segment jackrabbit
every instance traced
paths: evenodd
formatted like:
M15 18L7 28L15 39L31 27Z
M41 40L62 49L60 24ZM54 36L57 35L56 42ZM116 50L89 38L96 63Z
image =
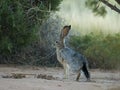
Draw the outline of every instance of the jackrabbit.
M69 70L71 70L76 73L78 74L76 80L77 81L79 81L80 76L81 72L81 69L84 73L84 74L89 82L90 78L90 75L88 71L88 63L85 57L72 49L65 46L65 44L64 40L67 35L68 35L69 31L71 28L71 26L64 26L62 30L61 29L60 40L58 41L56 41L56 48L57 58L59 62L63 65L65 72L65 78L68 78L69 74Z

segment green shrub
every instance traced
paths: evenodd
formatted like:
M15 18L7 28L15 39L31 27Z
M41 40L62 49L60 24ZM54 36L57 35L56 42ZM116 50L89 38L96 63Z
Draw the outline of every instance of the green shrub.
M58 9L57 5L58 6L62 0L27 0L1 0L0 3L0 60L1 58L0 63L3 63L4 61L4 59L10 59L10 57L17 53L18 54L22 49L23 48L31 44L32 42L33 44L36 39L37 41L38 34L37 34L41 24L42 24L42 22L46 20L49 16L52 11L56 11ZM23 51L22 53L24 53ZM13 56L12 58L14 58Z
M119 56L120 52L120 33L112 35L105 35L101 33L96 35L97 34L90 33L92 34L90 34L83 36L72 36L70 42L71 46L73 47L81 53L85 55L87 57L90 64L90 67L93 68L111 69L120 69L120 54Z

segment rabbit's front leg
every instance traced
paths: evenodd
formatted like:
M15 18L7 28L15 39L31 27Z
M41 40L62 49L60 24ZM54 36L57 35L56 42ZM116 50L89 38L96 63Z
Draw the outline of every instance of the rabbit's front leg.
M69 65L65 63L64 62L63 68L64 66L64 78L67 79L69 78Z

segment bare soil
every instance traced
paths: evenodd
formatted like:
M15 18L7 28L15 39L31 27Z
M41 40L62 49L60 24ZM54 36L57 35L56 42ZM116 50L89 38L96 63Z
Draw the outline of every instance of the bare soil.
M76 74L71 73L69 79L63 79L64 75L63 70L62 68L54 67L56 68L39 67L21 66L16 66L10 65L8 66L4 65L0 65L0 90L120 90L120 71L108 71L94 70L90 70L91 76L91 82L86 82L86 80L83 74L81 75L80 80L79 82L75 81L76 75Z

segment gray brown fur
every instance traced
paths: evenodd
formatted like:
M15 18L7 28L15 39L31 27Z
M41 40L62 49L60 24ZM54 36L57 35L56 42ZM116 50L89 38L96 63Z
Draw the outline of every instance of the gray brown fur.
M60 40L56 41L56 48L57 58L59 62L63 65L65 72L65 78L68 78L69 74L69 70L70 70L78 74L76 80L79 81L81 69L83 71L85 76L86 76L87 80L90 80L90 75L88 71L88 63L86 58L82 55L70 48L65 46L65 44L64 40L67 35L68 35L69 31L71 28L71 26L64 26L62 30L61 29Z

